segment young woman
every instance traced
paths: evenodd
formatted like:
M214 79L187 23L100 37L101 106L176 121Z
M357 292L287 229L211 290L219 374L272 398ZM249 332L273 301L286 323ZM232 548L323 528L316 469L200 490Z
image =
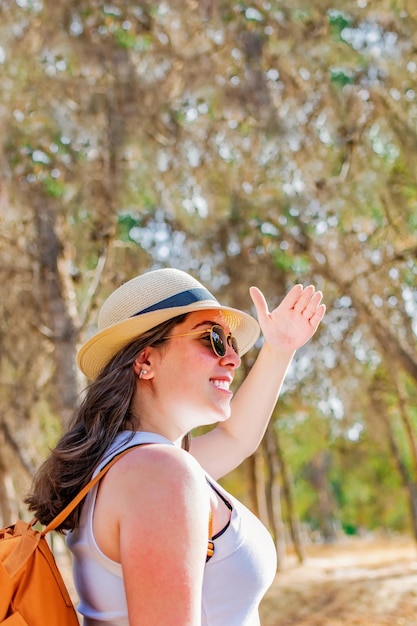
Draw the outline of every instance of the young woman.
M251 371L234 396L231 386L242 355L252 347L260 334L257 321L247 314L220 304L197 280L177 269L163 269L146 273L122 285L105 301L99 314L98 332L79 349L78 365L91 382L68 430L39 471L28 503L42 523L48 523L108 461L123 449L132 448L113 467L61 527L73 554L74 578L85 626L259 626L258 605L276 573L276 556L272 539L258 519L215 481L233 469L258 448L294 352L313 336L325 312L321 294L311 286L296 285L270 314L263 294L253 286L250 291L263 335L263 345ZM206 434L190 439L189 432L200 425L216 425ZM208 552L209 518L212 522L214 554Z

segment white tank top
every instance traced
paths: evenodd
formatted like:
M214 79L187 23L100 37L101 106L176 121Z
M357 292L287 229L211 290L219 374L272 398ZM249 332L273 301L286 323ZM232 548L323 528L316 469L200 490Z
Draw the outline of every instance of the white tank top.
M214 556L206 563L203 581L201 626L260 626L258 605L275 576L277 564L275 546L269 533L257 517L207 475L208 481L232 507L230 523L226 529L213 538L215 547ZM129 626L121 564L106 557L98 547L93 534L93 515L97 492L97 485L88 495L82 510L80 525L67 535L67 544L73 555L73 573L75 586L80 600L78 610L84 618L83 626ZM174 444L162 436L151 433L136 432L132 438L132 433L121 433L96 468L95 474L117 453L127 448L140 444L151 443Z

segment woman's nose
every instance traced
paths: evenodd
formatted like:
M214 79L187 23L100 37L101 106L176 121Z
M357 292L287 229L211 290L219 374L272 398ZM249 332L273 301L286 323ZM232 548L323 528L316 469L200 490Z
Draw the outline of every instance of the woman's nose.
M239 367L241 363L241 358L233 348L233 347L228 344L227 345L226 354L222 357L220 357L220 361L222 365L231 365L235 368Z

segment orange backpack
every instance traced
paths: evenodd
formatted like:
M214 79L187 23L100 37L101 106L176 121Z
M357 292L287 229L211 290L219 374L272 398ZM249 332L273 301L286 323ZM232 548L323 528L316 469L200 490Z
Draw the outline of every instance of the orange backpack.
M0 626L80 626L75 609L46 538L46 534L58 527L119 458L133 448L128 448L115 457L90 481L64 510L41 531L35 529L36 519L28 523L19 520L13 525L0 529Z

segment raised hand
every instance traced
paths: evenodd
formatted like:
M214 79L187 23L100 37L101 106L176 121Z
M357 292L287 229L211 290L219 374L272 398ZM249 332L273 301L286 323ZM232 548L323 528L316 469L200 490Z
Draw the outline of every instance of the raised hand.
M316 291L314 286L310 285L304 288L301 284L296 284L287 294L279 305L270 313L263 293L256 287L250 287L250 294L257 312L258 319L265 342L278 349L286 351L293 351L301 347L312 337L324 315L326 309L325 305L321 304L322 296L321 291Z

